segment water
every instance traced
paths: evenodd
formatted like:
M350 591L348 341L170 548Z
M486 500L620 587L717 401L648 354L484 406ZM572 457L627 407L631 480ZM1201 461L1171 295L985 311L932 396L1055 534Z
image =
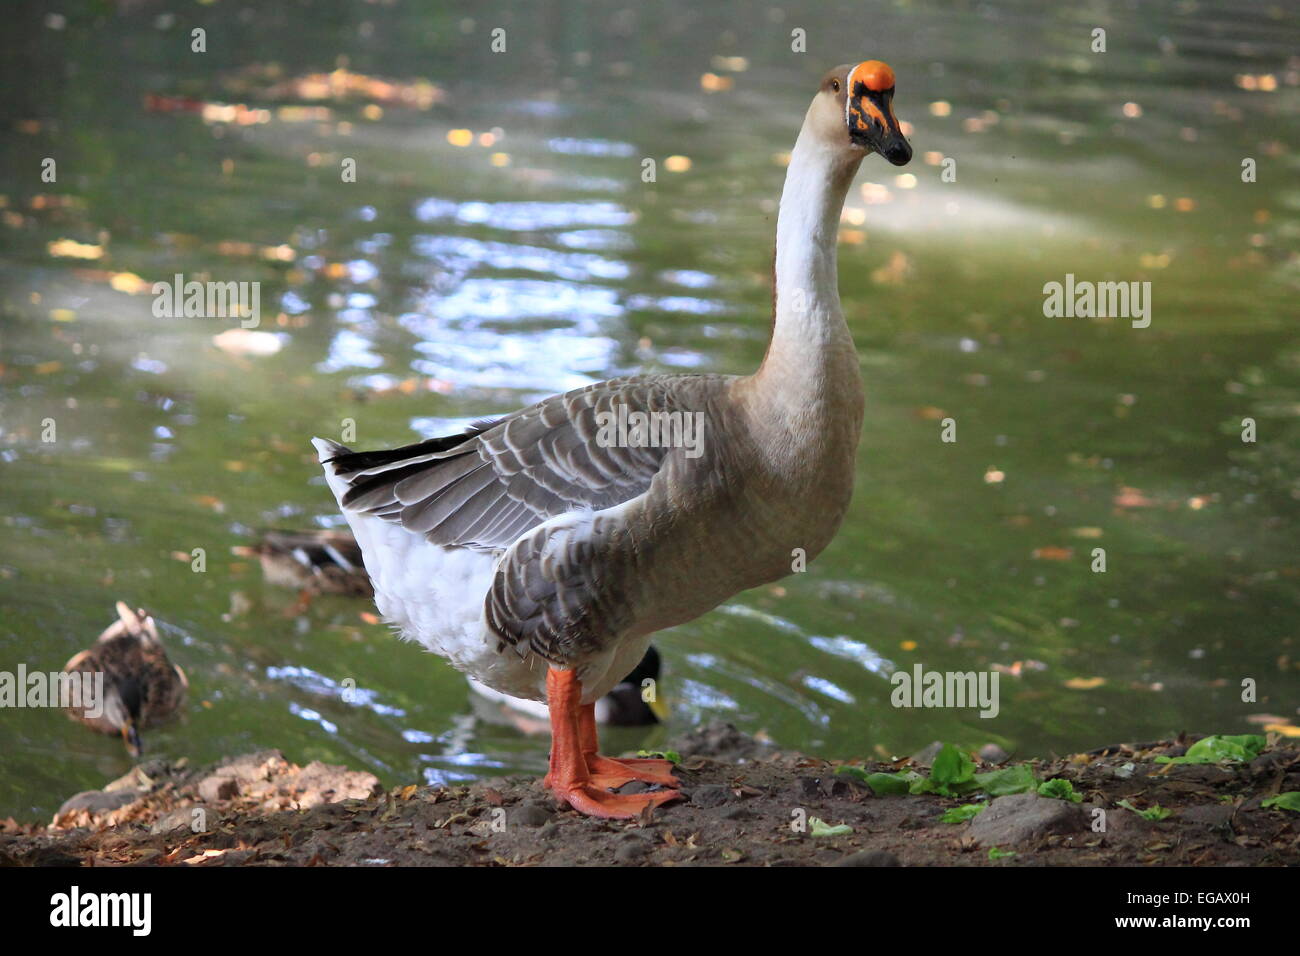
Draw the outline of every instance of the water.
M1120 4L1047 11L1038 4L824 3L803 12L762 5L552 3L521 8L475 3L472 15L425 5L198 6L169 23L165 4L140 3L106 16L97 3L65 4L62 30L31 13L0 40L16 81L4 83L0 250L0 669L57 668L111 621L117 598L150 608L193 686L187 719L145 736L150 751L202 762L262 746L375 771L387 782L455 780L544 768L546 741L473 721L462 678L439 659L393 640L362 601L320 597L303 613L231 547L253 543L256 528L334 526L340 521L306 441L355 420L361 448L406 443L601 378L641 371L752 371L765 349L775 202L803 109L827 66L876 55L891 62L917 157L906 171L867 161L842 226L841 289L867 381L868 405L854 506L838 539L810 569L659 637L672 720L666 728L611 734L611 748L652 747L707 717L722 717L790 746L832 756L906 753L937 738L1040 755L1187 730L1228 732L1299 723L1300 336L1295 329L1297 18L1281 4ZM126 771L125 751L47 710L0 710L0 815L46 818L64 797ZM175 275L260 282L266 354L233 354L212 344L235 321L154 318L147 284ZM889 674L919 664L930 670L998 670L1001 713L891 708ZM1152 324L1043 317L1043 285L1066 277L1152 282ZM309 75L343 66L356 94L315 100ZM189 53L189 27L206 26L209 53ZM57 159L57 183L39 182L42 158ZM942 418L957 419L957 443L939 441ZM1241 182L1242 157L1258 161L1258 182ZM1093 28L1107 30L1107 53L1089 52ZM789 51L794 28L807 30L807 54ZM356 160L357 183L341 183L342 159ZM1257 421L1258 442L1240 441L1244 417ZM507 52L490 51L495 26L506 28ZM1258 702L1241 701L1244 678L1258 682ZM644 157L657 160L657 182L642 182ZM956 182L941 181L943 157L956 159ZM191 571L193 549L205 549L207 572ZM1096 547L1106 549L1106 573L1090 570Z

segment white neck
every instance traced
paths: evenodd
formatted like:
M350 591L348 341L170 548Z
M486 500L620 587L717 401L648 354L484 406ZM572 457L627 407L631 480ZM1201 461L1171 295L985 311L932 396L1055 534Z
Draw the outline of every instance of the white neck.
M756 379L765 379L773 375L786 380L817 380L811 384L824 385L827 377L845 376L848 356L852 356L852 376L857 376L857 358L839 303L837 269L837 239L839 218L848 189L862 158L825 146L805 122L791 156L779 209L775 260L774 321L772 340Z

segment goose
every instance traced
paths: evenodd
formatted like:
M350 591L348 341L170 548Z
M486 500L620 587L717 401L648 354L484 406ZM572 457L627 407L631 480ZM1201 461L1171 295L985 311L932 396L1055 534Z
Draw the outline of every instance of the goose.
M138 759L144 750L139 732L169 720L182 709L188 693L188 681L183 670L169 661L153 618L143 609L133 610L120 600L116 605L118 619L100 634L94 645L71 658L63 668L66 673L103 674L102 701L95 701L101 706L70 706L64 709L69 717L100 733L121 736L132 758ZM91 710L102 711L98 716L92 715Z
M551 397L506 416L476 422L465 431L390 450L354 451L327 439L313 439L329 487L360 544L380 612L400 631L497 692L546 703L553 737L544 785L560 803L588 816L614 819L639 817L681 796L670 762L611 758L600 754L593 707L643 656L654 632L690 621L739 593L791 574L796 557L812 559L832 540L849 506L865 403L857 352L839 306L836 229L847 191L863 159L872 151L900 167L912 153L892 110L895 80L889 65L871 60L826 72L808 110L791 155L777 217L772 333L763 362L751 376L655 374L614 379ZM650 784L636 792L618 792L631 780ZM682 441L688 422L696 425L696 441Z

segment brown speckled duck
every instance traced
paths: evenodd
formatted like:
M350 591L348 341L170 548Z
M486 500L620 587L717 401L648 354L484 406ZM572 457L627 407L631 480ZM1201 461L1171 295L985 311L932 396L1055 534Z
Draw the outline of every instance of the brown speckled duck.
M68 707L65 711L70 717L103 734L120 735L133 759L142 754L141 731L167 721L182 709L187 696L188 682L183 670L170 662L161 641L153 618L142 609L134 610L121 601L115 605L119 618L100 635L93 646L70 659L63 670L69 673L103 674L103 699L101 707L85 706Z

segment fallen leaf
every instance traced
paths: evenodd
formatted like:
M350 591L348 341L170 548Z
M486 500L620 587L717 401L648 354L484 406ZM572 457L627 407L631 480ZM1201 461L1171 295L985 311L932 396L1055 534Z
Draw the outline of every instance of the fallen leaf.
M1101 677L1080 678L1076 677L1064 681L1064 686L1072 689L1087 690L1102 686L1106 683L1105 678Z
M1126 508L1152 507L1156 505L1156 501L1146 496L1138 489L1130 487L1125 487L1113 498L1113 502L1117 507Z
M1046 547L1035 548L1032 553L1032 558L1038 560L1063 561L1069 560L1073 554L1073 549L1054 546L1044 546Z
M1293 738L1300 737L1300 728L1288 723L1275 723L1264 725L1265 732L1274 732L1286 737Z

